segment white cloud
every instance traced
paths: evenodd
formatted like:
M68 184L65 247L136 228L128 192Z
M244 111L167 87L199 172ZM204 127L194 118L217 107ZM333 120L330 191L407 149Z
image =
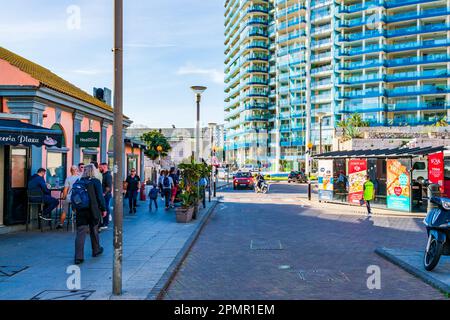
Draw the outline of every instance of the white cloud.
M224 80L224 72L218 69L212 68L213 69L201 68L197 67L191 64L187 64L187 65L180 67L177 72L178 75L204 75L208 77L214 82L219 84L223 84Z

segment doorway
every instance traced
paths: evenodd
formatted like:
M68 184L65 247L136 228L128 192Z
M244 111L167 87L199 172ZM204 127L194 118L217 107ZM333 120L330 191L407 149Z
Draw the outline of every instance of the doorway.
M30 158L29 160L30 154L29 148L23 147L6 146L4 149L5 176L4 187L4 197L5 201L4 210L4 224L9 225L26 224L27 206L28 201L27 196L27 190L28 178L30 174Z

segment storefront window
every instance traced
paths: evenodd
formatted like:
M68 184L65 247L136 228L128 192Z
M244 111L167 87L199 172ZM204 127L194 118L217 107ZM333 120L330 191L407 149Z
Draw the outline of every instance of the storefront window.
M26 188L27 163L27 151L28 150L24 149L15 148L11 150L11 188Z
M67 157L65 153L53 152L48 151L47 156L47 171L46 175L47 175L46 179L47 183L51 185L51 187L57 188L63 186L66 177L67 165L67 160L66 162Z
M137 171L137 157L132 155L129 155L127 158L127 173L130 173L131 169L136 169Z

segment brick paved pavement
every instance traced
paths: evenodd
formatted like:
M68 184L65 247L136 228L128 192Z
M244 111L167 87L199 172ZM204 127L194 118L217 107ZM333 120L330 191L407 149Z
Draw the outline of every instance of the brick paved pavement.
M316 208L303 207L283 199L293 196L293 190L300 186L274 185L270 195L257 195L249 191L236 191L226 190L224 202L219 205L168 290L166 299L391 299L445 299L442 294L428 285L373 253L377 247L422 249L427 242L420 219L389 217L366 218L359 215L335 214L327 214ZM378 265L381 269L382 290L368 290L366 283L368 276L366 272L369 265ZM251 248L252 239L260 248L266 247L274 250L256 250ZM280 241L282 250L276 250ZM274 199L273 203L267 202L268 198Z

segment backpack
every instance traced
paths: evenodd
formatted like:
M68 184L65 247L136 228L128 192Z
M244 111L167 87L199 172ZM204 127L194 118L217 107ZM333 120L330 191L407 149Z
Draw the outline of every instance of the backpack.
M163 181L163 185L164 189L170 189L170 182L169 177L165 177Z
M78 180L72 187L71 201L72 207L76 210L90 209L90 200L88 192L88 183L82 180Z
M151 189L149 193L150 200L151 199L157 199L158 195L158 189L155 187Z

